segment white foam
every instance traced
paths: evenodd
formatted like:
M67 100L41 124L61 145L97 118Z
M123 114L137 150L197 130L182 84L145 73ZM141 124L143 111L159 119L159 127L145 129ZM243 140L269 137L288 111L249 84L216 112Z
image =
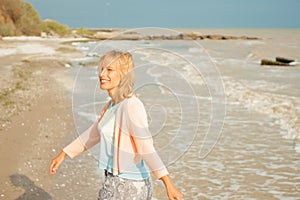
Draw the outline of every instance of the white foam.
M262 92L258 90L247 87L239 81L233 80L228 77L224 77L225 89L226 96L239 102L249 109L259 113L266 114L273 118L277 124L279 124L282 130L282 132L285 138L293 139L300 138L300 128L297 122L299 119L294 104L294 100L292 97L266 92ZM252 81L251 85L257 85ZM269 85L270 88L275 86Z
M264 45L265 43L265 42L257 40L247 40L249 41L244 41L240 43L251 46L254 45Z
M5 49L0 49L0 56L8 56L16 53L17 50L14 48L7 48Z
M245 64L247 60L236 59L232 58L226 58L228 59L221 58L217 63L217 64L226 65L241 65Z
M93 58L89 57L78 57L80 58L76 58L72 59L72 61L77 62L84 62L93 61Z
M270 91L276 91L285 89L289 87L290 86L286 84L278 83L268 82L264 80L258 80L254 81L246 80L239 80L240 83L246 87L253 90L264 90L264 88L267 88L269 92Z
M174 54L166 52L162 52L158 57L157 55L159 50L146 50L137 52L143 55L144 55L141 59L145 61L149 62L155 65L158 65L172 68L172 72L174 69L177 73L181 75L184 80L192 84L200 85L204 85L204 81L199 72L189 63L184 59ZM163 75L162 74L154 73L150 73L153 71L151 70L147 70L147 73L158 80L157 78L158 78Z
M203 78L202 78L200 73L193 68L194 67L190 65L186 65L182 68L185 70L182 74L185 80L193 84L198 85L203 85L205 84Z
M80 50L84 51L88 51L89 49L89 47L83 46L78 46L77 48Z
M184 58L179 56L176 54L171 52L167 52L159 49L145 49L141 50L137 50L136 53L138 53L142 55L141 60L149 62L156 65L167 66L171 66L173 67L175 63L177 65L175 66L180 66L186 64L187 62Z
M300 62L299 61L295 61L290 63L289 64L289 65L294 66L300 65Z
M201 48L192 47L188 49L188 52L193 53L202 53L205 51L203 50L205 49Z
M300 153L300 144L296 144L295 147L295 149L297 153Z

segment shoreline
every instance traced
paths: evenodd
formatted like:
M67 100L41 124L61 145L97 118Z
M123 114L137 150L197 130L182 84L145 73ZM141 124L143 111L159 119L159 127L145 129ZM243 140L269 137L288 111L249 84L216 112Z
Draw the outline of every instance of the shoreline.
M112 29L94 28L86 29L94 33L93 35L89 36L84 36L91 39L104 40L260 40L260 38L253 36L246 36L244 35L240 36L233 34L234 35L214 34L205 34L201 32L193 30L185 29L174 29L154 27L148 27L144 28L122 29Z
M165 28L149 27L144 28L127 29L117 28L113 29L97 28L92 28L86 29L90 34L77 34L76 29L72 29L73 31L72 35L61 37L57 35L53 36L46 33L42 32L40 38L50 39L55 38L74 38L74 40L78 40L78 38L86 38L89 40L142 40L259 40L263 39L256 36L240 35L233 34L211 33L202 33L202 31L195 31L196 29L173 29ZM26 36L9 36L7 37L2 37L2 40L6 40L22 38L26 38ZM38 36L28 36L28 38L38 38Z

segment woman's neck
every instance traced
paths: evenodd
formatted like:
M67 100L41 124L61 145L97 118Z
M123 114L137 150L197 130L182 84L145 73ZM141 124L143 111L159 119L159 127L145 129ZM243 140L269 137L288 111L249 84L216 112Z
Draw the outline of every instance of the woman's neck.
M113 90L109 90L108 93L112 100L112 104L115 105L119 103L121 101L117 95L115 95L115 89L111 89Z
M114 89L110 90L108 90L108 93L112 100L112 104L115 105L122 101L123 99L124 101L124 96L123 98L118 95L115 95L116 90ZM129 96L130 97L135 95L132 91Z

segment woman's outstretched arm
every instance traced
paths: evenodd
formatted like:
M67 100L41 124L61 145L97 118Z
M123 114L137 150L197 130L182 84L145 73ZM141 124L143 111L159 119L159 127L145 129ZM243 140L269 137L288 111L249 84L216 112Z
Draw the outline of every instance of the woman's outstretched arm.
M100 142L100 135L98 131L97 126L98 122L95 122L94 124L85 131L72 142L63 149L52 161L50 165L50 174L55 174L57 171L59 167L67 156L71 158L73 158L83 152L89 148Z
M85 131L80 135L72 142L63 149L63 151L53 159L50 165L50 172L51 174L55 174L58 169L58 168L67 156L71 158L73 158L98 143L99 143L100 139L100 135L98 131L98 124L108 107L110 103L110 100L104 107L97 121L93 124Z
M160 178L163 182L166 188L168 196L170 200L182 200L183 198L181 192L174 187L176 186L174 186L172 181L169 175L166 175Z

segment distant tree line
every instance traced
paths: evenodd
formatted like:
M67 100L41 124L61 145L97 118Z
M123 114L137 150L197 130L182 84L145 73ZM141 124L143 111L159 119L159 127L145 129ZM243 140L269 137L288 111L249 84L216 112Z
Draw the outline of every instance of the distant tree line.
M39 15L37 11L33 7L31 4L22 0L0 0L0 36L17 36L21 35L34 36L40 36L42 32L48 35L67 36L71 34L72 32L67 26L59 23L53 20L41 20ZM82 29L78 29L78 34L83 33L88 34L89 32L81 28Z

